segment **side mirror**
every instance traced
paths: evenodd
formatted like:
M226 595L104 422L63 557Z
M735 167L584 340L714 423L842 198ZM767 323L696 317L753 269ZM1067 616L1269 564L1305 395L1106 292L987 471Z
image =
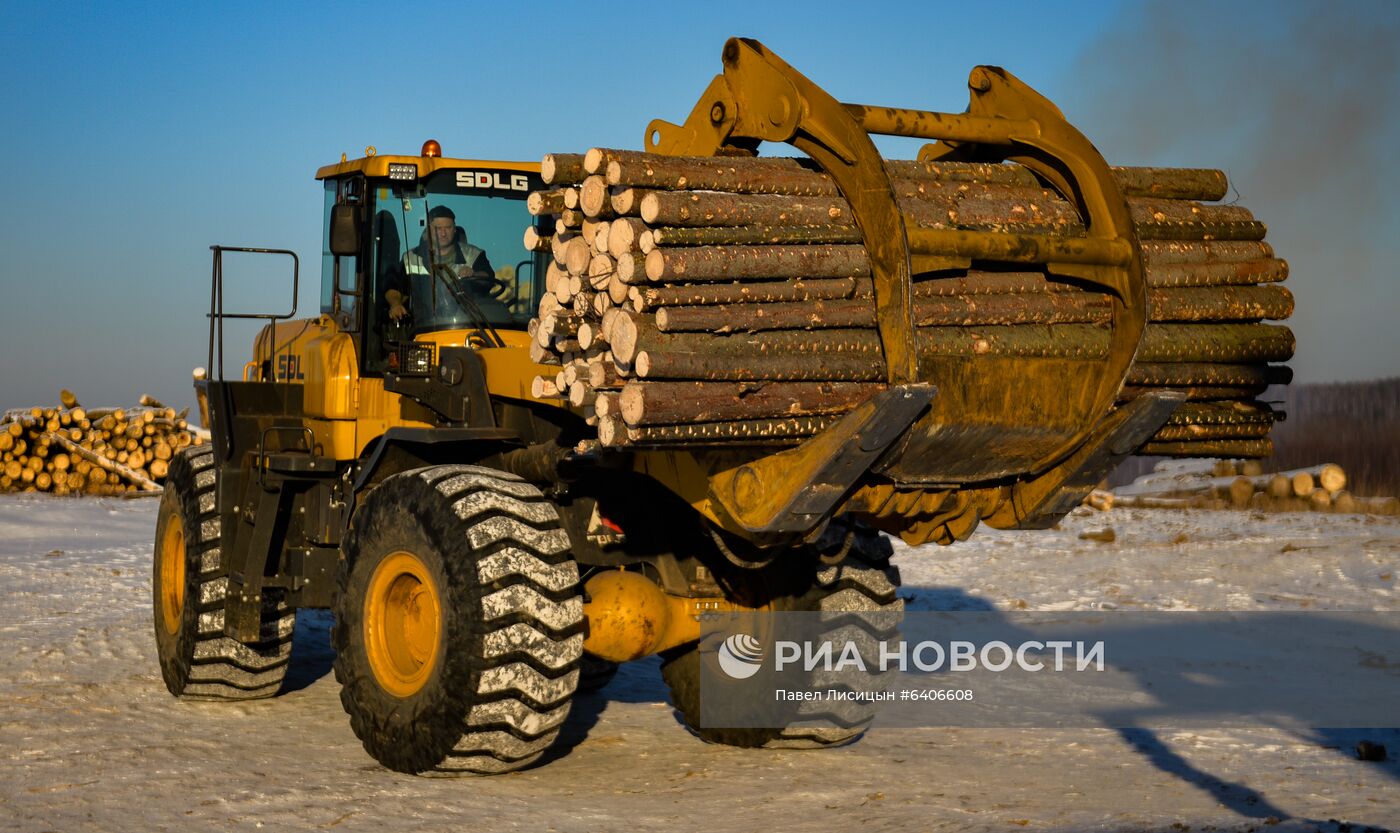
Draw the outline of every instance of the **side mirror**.
M334 205L331 210L329 236L329 244L331 253L336 256L356 256L360 250L360 241L356 207L351 205Z

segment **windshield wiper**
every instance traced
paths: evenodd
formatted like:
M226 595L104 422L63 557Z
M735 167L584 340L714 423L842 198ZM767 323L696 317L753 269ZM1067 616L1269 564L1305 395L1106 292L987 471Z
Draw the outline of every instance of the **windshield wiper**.
M443 285L462 309L475 320L476 332L489 336L491 341L498 347L504 347L505 343L487 317L469 293L460 287L460 279L449 280L443 272L451 272L451 267L445 264L432 264L430 271L436 280L441 281Z

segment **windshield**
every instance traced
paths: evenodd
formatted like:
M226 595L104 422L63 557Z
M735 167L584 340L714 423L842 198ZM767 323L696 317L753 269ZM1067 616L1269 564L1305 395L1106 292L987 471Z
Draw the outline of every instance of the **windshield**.
M537 173L502 170L472 171L440 171L419 183L394 183L377 188L374 194L372 296L376 303L376 324L406 330L409 335L444 329L525 329L534 310L543 276L542 256L524 250L523 231L532 221L524 202L530 190L541 186Z

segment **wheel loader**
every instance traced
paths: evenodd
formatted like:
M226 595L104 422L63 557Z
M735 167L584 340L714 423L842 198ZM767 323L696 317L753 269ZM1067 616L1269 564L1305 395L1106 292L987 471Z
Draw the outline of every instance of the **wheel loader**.
M238 316L223 309L225 259L287 256L297 290L299 261L287 250L213 248L208 373L195 386L211 441L173 459L161 501L154 550L154 626L163 679L177 696L241 701L273 696L287 673L298 610L332 609L334 670L353 731L383 766L410 773L499 773L532 764L554 742L577 690L604 680L617 663L657 654L677 712L699 738L748 747L825 747L852 741L866 723L805 721L770 729L709 728L699 722L700 629L705 616L756 611L898 612L898 578L885 532L914 543L964 540L980 522L999 528L1047 528L1077 505L1114 467L1164 428L1192 390L1143 387L1122 395L1149 320L1142 253L1120 181L1096 150L1051 104L1002 69L980 67L971 75L969 112L947 114L839 103L759 43L735 38L725 45L723 68L682 125L654 122L646 132L649 152L676 157L751 157L761 142L789 143L847 199L869 260L883 381L878 392L799 440L608 447L587 408L540 394L535 380L558 372L532 345L551 255L523 247L521 232L555 233L527 210L528 195L545 189L539 164L449 158L434 140L417 155L366 154L319 169L325 204L319 316L271 313L242 368L224 368L223 327ZM976 356L933 363L920 357L911 290L917 279L986 264L1008 265L1098 293L1105 309L1102 354ZM1081 225L1074 236L1032 235L1015 228L918 230L902 220L874 134L927 138L928 163L963 161L1023 168L1075 207Z

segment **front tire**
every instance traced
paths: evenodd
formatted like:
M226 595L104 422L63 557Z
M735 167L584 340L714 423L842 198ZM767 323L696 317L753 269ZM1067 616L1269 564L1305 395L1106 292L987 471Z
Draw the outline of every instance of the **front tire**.
M390 476L370 493L355 516L345 543L335 606L335 675L342 686L341 700L365 749L386 767L402 772L440 774L494 774L518 769L535 762L555 740L577 686L584 625L578 573L554 506L532 485L510 474L474 466L445 464Z
M223 574L219 516L216 503L217 470L209 444L182 449L171 461L159 509L153 560L153 605L155 638L163 679L172 695L198 699L245 700L271 697L279 691L291 658L295 611L286 605L280 588L265 591L259 641L248 646L223 634L228 578Z

